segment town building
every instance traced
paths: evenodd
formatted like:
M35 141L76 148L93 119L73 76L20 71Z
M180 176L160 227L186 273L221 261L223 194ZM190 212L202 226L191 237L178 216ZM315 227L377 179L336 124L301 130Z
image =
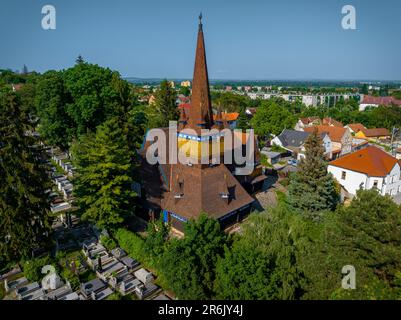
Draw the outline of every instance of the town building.
M321 124L321 119L318 117L314 117L316 116L312 117L300 118L297 122L295 126L295 130L300 131L304 131L305 128L310 127Z
M298 160L305 158L305 149L304 144L307 139L311 133L303 131L284 129L279 135L272 139L271 144L279 146L291 152L294 158ZM330 160L332 156L332 144L331 140L329 136L326 132L321 132L320 137L322 140L322 145L325 150L325 156Z
M239 113L237 112L233 112L229 113L225 112L220 112L222 121L227 123L227 124L231 129L235 129L237 125L237 120L239 116ZM218 117L218 114L214 114L213 116L213 120L216 121Z
M309 132L313 132L317 128L319 134L323 133L327 133L332 143L332 157L335 158L350 153L352 150L353 138L350 132L347 128L333 126L323 125L317 125L319 126L307 127L303 131Z
M391 138L391 134L389 130L385 128L378 128L368 129L364 128L359 131L355 134L355 137L358 138L374 141L383 140L387 140Z
M368 146L368 147L335 160L329 163L328 170L340 184L348 196L352 198L360 188L365 189L369 189L376 188L383 195L387 194L393 196L401 193L401 162L384 151L374 146Z
M180 85L182 86L180 87L190 87L191 86L191 82L188 80L184 80L186 81L182 81Z
M344 127L347 128L350 130L351 134L355 135L355 134L363 129L363 130L367 129L363 124L359 123L352 123L354 124L349 124Z
M344 125L340 122L332 118L323 118L322 123L323 125L339 127L344 127Z
M368 107L377 107L380 105L388 106L392 105L401 106L401 100L395 98L391 96L382 97L378 97L366 95L362 95L361 100L359 106L359 111L363 111Z

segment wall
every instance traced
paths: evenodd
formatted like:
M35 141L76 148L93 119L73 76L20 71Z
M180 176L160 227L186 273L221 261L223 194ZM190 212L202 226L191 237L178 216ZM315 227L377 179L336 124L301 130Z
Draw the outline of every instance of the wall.
M359 190L361 184L362 182L364 187L365 187L367 183L368 179L367 175L353 171L329 165L328 168L328 172L332 173L335 179L350 193L355 195L357 190ZM342 181L341 176L343 171L347 172L346 173L346 179ZM379 185L378 188L381 189L381 181L379 181Z

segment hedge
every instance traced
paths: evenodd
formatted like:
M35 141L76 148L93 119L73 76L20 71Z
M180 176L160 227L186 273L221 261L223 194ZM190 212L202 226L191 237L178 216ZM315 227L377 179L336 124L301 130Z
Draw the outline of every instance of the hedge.
M137 260L145 260L144 244L144 240L140 237L134 233L125 229L120 228L116 231L114 235L120 246L122 248L127 252L129 256Z

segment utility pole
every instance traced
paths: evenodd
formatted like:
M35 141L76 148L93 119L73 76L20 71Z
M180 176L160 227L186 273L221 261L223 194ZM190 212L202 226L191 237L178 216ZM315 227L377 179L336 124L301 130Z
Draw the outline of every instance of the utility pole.
M399 128L394 127L392 128L391 143L391 151L393 156L396 156L396 152L397 148L394 145L394 137L395 139L398 132L401 129ZM397 142L397 146L398 148L398 144Z

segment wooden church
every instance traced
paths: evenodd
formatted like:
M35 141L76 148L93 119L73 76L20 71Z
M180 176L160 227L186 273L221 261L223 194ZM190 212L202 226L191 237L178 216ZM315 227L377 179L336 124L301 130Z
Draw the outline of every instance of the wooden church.
M172 227L180 231L184 231L184 224L191 219L197 219L202 212L210 217L218 220L224 229L240 221L250 213L252 205L255 199L249 194L260 187L265 179L259 161L259 153L256 145L252 173L248 175L235 175L237 168L235 164L224 164L222 160L219 164L214 164L210 161L206 162L195 161L186 163L166 164L160 164L150 165L145 158L146 152L150 144L145 141L139 153L141 160L140 174L141 178L141 200L143 207L142 213L146 219L157 219L161 214L166 223L170 223ZM211 134L202 135L201 129L228 129L229 125L222 119L220 111L213 117L211 101L203 29L200 15L196 52L191 101L188 114L182 110L178 121L177 140L178 149L186 144L189 149L197 149L196 155L202 159L202 151L205 147L211 149L213 143L223 143ZM244 144L247 137L240 137ZM167 134L168 128L162 128Z

